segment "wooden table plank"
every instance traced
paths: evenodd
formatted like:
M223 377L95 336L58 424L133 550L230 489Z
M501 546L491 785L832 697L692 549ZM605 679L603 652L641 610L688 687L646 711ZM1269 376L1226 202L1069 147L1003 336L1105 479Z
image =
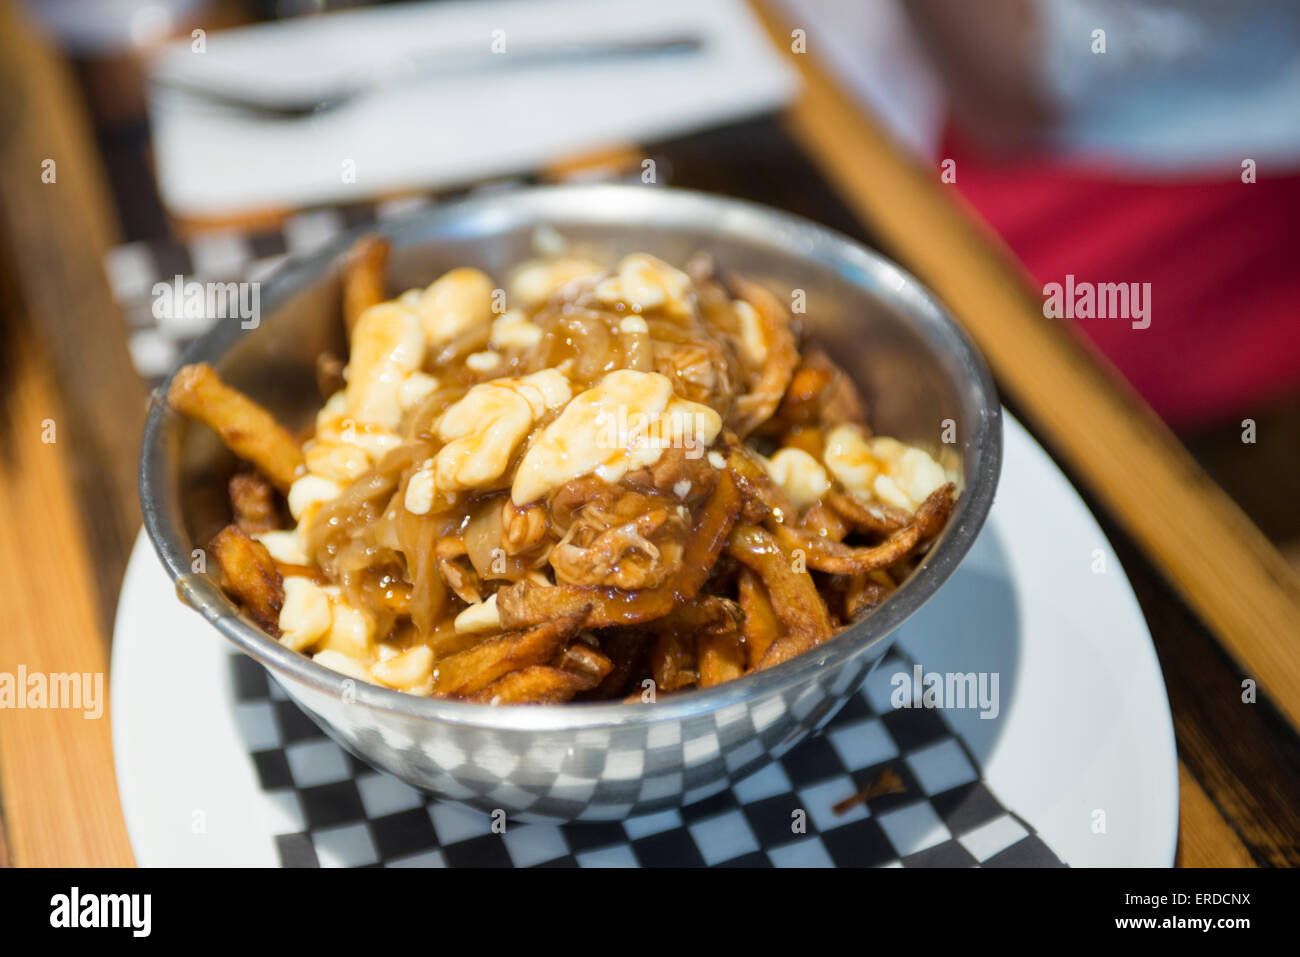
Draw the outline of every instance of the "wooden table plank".
M87 718L82 710L5 710L0 717L0 786L12 863L18 866L85 866L128 865L132 862L114 774L107 692L107 645L101 640L93 579L98 572L78 522L70 460L81 453L57 430L65 415L45 360L10 327L8 343L15 364L3 402L7 457L0 465L0 575L7 591L0 605L0 671L15 675L21 665L28 673L96 675L102 694L99 717ZM55 441L47 444L47 420L53 420Z
M1248 850L1184 764L1179 761L1180 813L1179 840L1176 862L1178 867L1252 867L1257 866Z
M0 717L0 805L4 808L8 863L24 866L130 864L132 859L116 788L107 700L108 635L122 571L139 522L134 489L136 452L144 409L144 389L128 358L125 333L103 271L103 254L117 235L88 124L64 64L32 29L12 0L0 0L0 173L7 185L0 197L0 288L3 346L0 483L0 565L0 671L51 674L88 673L102 688L101 716L87 720L79 710L6 710Z
M1300 739L1282 714L1266 700L1243 701L1242 673L1213 635L1111 517L1086 492L1082 495L1112 546L1140 604L1155 645L1169 701L1179 758L1258 863L1271 866L1300 866ZM1196 823L1185 815L1180 822L1180 840L1187 840Z
M138 450L145 409L145 389L130 360L123 321L112 297L103 266L104 255L118 237L99 158L81 102L65 64L9 0L0 0L0 151L0 176L7 185L0 199L0 262L5 270L6 311L21 314L26 333L40 340L65 401L61 440L77 451L65 461L77 491L73 504L81 511L97 565L92 594L97 596L102 637L108 636L121 577L140 522L135 490Z
M1043 319L1041 299L1008 249L961 208L939 180L937 169L925 169L905 157L878 125L843 92L815 56L819 37L808 35L809 54L788 54L803 81L802 94L787 115L790 128L848 203L896 257L942 298L982 349L1002 387L1025 413L1034 428L1123 526L1296 727L1300 728L1300 578L1239 508L1206 476L1185 449L1112 369L1083 348L1066 325ZM790 52L790 30L761 5L757 6L777 47Z

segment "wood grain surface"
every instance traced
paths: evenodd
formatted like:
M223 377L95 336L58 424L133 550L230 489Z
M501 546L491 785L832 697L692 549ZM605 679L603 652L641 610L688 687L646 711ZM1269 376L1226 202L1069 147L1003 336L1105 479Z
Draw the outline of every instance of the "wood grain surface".
M1253 859L1237 834L1221 815L1199 783L1181 761L1179 767L1180 803L1180 817L1194 822L1195 826L1180 830L1177 867L1255 867Z
M4 453L0 466L0 670L97 675L107 698L108 631L122 571L139 523L133 477L145 391L129 362L121 323L102 268L104 252L116 237L98 158L65 67L21 18L11 1L0 5L0 177L6 185L0 200L0 298L3 302L0 440ZM113 771L107 700L98 719L73 710L13 710L0 715L0 799L12 863L21 866L130 864L131 859ZM54 182L42 182L45 160L54 160Z
M74 497L72 458L79 454L57 430L64 418L63 404L51 378L49 361L17 336L7 342L15 365L3 403L7 454L0 466L0 578L6 584L0 607L0 669L14 675L22 665L28 673L87 675L86 689L98 686L97 715L74 709L6 710L0 718L0 793L12 863L19 866L128 865L132 860L119 801L112 758L108 688L108 648L101 635L93 577L99 572L86 543ZM46 442L49 421L54 422L53 442Z
M122 319L113 301L103 266L104 254L119 239L99 157L68 69L20 15L11 0L0 5L0 151L0 173L6 186L0 198L0 250L7 274L7 309L22 317L22 333L40 341L64 400L63 438L75 452L66 462L98 568L94 593L103 634L107 635L125 562L140 523L135 490L140 433L144 417L145 391L130 361ZM47 163L53 163L54 182L42 181Z

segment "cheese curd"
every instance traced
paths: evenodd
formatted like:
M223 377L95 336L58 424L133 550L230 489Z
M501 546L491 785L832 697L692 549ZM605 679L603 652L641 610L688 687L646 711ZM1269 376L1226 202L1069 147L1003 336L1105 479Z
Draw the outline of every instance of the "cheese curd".
M823 458L832 475L849 491L875 498L883 503L913 512L934 491L949 481L950 477L935 459L921 449L907 445L895 439L881 436L867 439L859 427L852 425L839 425L827 434Z
M493 284L489 277L477 269L462 267L451 270L429 285L420 296L414 307L431 350L438 350L454 343L471 348L486 341L492 319Z
M370 667L370 675L380 683L388 687L426 696L432 694L432 683L434 660L432 649L425 645L420 645L384 658Z
M493 321L489 342L492 349L506 350L517 349L521 350L531 348L542 340L543 330L527 318L526 314L516 309L506 312Z
M551 260L527 263L515 270L507 286L510 304L519 306L532 307L540 304L569 283L605 275L606 269L598 263L588 259L569 257Z
M309 473L345 484L357 478L371 466L371 456L367 451L355 445L344 443L312 440L304 448L304 460Z
M516 450L536 420L570 400L571 388L567 378L559 370L549 369L520 378L496 380L475 386L444 413L436 429L438 437L447 444L437 453L434 463L434 481L437 489L451 492L489 487L503 476Z
M502 360L502 356L497 352L489 351L483 351L468 355L465 360L465 366L475 372L487 372L497 367Z
M398 303L388 302L369 307L360 317L353 332L350 362L347 367L346 414L357 423L393 431L398 427L402 412L400 391L409 374L419 370L425 354L425 336L419 317Z
M526 505L575 478L592 473L610 483L616 483L629 471L653 465L668 447L680 447L703 454L721 432L722 420L712 408L673 397L672 382L662 374L622 370L607 373L598 383L570 401L561 414L535 438L517 468L510 497L517 506Z
M405 509L413 514L422 515L426 514L431 510L435 497L434 461L430 458L409 478L403 502Z
M387 428L355 419L348 413L349 389L333 395L317 416L315 435L303 446L304 460L309 472L345 485L359 477L392 448L400 444L398 435ZM395 392L399 415L406 412L437 387L437 378L415 370L404 377Z
M826 470L813 456L803 450L795 448L783 448L764 463L770 475L779 484L799 510L803 511L821 499L831 486Z
M254 535L253 537L267 547L268 552L275 561L285 564L294 565L307 565L309 560L307 555L300 545L296 532L292 530L278 530Z
M740 331L740 338L739 342L742 354L751 365L760 366L766 361L769 350L759 315L751 304L743 300L737 300L734 305L734 313L739 321Z
M308 474L297 479L290 488L287 498L289 510L294 519L301 523L313 512L323 504L337 497L343 490L335 481L316 475Z
M330 397L317 416L315 434L303 447L304 462L310 474L345 486L362 475L390 449L401 443L395 432L404 413L437 388L437 379L420 370L426 352L425 335L416 312L399 302L386 302L370 307L360 317L353 332L350 361L345 371L346 388Z
M374 683L368 667L337 651L326 649L312 655L312 661L352 679L370 683Z
M327 585L320 589L328 599L331 610L331 620L329 626L320 639L319 648L338 652L356 660L367 662L373 658L376 627L375 617L368 610L354 606L345 599L339 586Z
M284 579L284 600L279 617L279 625L281 632L281 642L295 651L303 651L317 642L331 628L333 616L329 599L323 589L306 577L290 576Z
M501 625L500 615L497 605L497 596L494 594L484 601L469 605L454 619L453 628L458 633L492 632L499 629Z
M421 371L415 371L408 375L399 388L398 396L399 404L404 412L413 408L440 386L437 378Z
M683 272L648 254L633 254L624 257L620 262L615 275L602 280L595 288L596 297L607 304L624 303L638 312L665 306L669 311L680 314L688 308L686 301L691 289L691 279Z

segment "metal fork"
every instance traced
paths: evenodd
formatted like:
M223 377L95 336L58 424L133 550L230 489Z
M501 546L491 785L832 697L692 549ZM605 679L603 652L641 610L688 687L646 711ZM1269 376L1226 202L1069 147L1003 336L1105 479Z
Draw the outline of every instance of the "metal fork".
M194 79L158 72L150 79L158 86L179 91L208 102L269 119L301 119L337 109L364 94L383 87L439 75L452 75L503 69L520 70L557 64L666 57L697 53L705 47L698 36L681 35L657 39L607 43L573 43L556 46L535 46L503 53L461 51L453 53L424 54L414 67L389 76L374 79L342 82L334 89L307 97L296 95L278 98L273 93L265 97L211 88Z

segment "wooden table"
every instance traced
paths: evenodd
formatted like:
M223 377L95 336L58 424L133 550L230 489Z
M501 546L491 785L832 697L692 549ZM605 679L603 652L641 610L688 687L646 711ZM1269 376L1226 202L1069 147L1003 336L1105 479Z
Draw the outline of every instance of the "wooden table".
M667 158L673 183L749 197L809 216L880 247L933 287L983 348L1009 407L1056 457L1102 522L1138 595L1164 669L1180 755L1180 865L1300 864L1300 586L1292 569L1131 391L1058 324L1043 322L1039 298L1007 251L971 220L931 170L914 165L847 99L818 64L813 52L790 57L805 81L802 96L786 114L658 145L652 151ZM11 0L0 0L0 71L7 94L0 108L0 300L3 304L0 439L0 670L105 672L118 585L138 520L133 475L146 394L127 357L123 327L102 272L103 253L118 237L98 150L67 67L18 19ZM0 861L20 865L125 865L132 861L118 802L107 716L92 722L71 711L0 712ZM790 47L786 26L766 20L779 48ZM1242 680L1258 682L1258 702L1242 703ZM56 159L57 182L41 183L42 162ZM45 442L53 418L56 441Z

